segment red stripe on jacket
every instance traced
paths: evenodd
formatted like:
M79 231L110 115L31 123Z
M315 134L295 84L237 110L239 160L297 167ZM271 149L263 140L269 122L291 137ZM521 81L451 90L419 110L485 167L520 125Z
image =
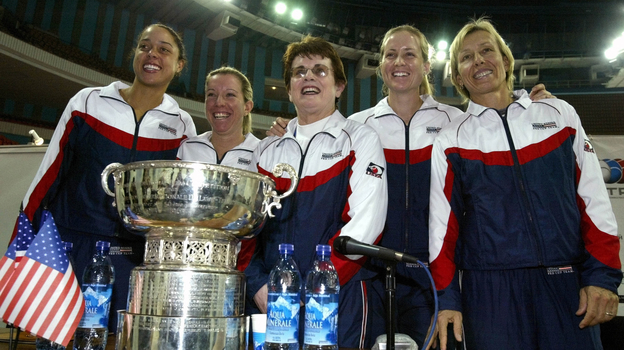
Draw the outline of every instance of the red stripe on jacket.
M416 164L421 162L430 160L432 151L432 144L426 147L421 149L411 150L409 152L409 158L410 164ZM405 164L405 150L399 149L384 149L384 153L386 160L387 164Z
M542 157L561 146L571 136L577 134L574 129L567 127L555 134L541 141L516 150L520 165L525 164L531 161ZM511 151L502 151L484 152L480 150L461 149L456 147L447 149L445 154L454 153L458 153L461 158L468 160L477 160L482 162L487 165L493 165L512 166L514 165Z

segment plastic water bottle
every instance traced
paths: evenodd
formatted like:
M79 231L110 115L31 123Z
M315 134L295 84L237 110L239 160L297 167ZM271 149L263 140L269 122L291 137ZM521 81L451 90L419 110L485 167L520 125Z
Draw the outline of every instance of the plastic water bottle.
M36 340L36 350L64 350L67 348L59 344L53 342L45 338L38 337ZM72 257L73 243L69 242L63 242L65 254L66 254L73 269L75 265Z
M297 266L292 257L294 250L293 244L279 244L279 250L280 258L269 274L268 289L267 321L264 350L299 350L299 345L298 337L299 323L301 276Z
M305 311L304 336L303 350L337 350L338 326L338 307L340 286L337 273L333 264L330 259L331 249L330 245L316 245L316 259L312 268L307 274L305 284L305 300L306 304Z
M82 289L85 302L85 310L74 336L74 350L104 350L106 346L108 331L108 321L112 291L115 275L114 268L108 255L110 247L110 243L105 241L98 241L96 244L96 252L88 266L84 269L83 278Z

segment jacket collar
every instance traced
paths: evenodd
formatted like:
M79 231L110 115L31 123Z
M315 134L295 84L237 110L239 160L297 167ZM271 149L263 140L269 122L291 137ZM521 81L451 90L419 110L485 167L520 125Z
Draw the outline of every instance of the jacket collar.
M335 138L337 138L345 127L347 119L336 109L331 115L326 118L329 118L322 131L331 135ZM298 118L293 118L288 124L286 128L286 132L282 138L282 141L289 138L295 139L295 135L297 124Z
M374 108L374 115L377 117L390 114L396 115L396 112L389 106L388 101L388 97L384 97ZM429 95L425 94L419 96L423 100L423 104L418 111L414 111L416 113L421 110L436 108L439 106L439 102Z
M124 89L130 86L120 81L115 81L107 86L103 87L101 91L100 96L112 98L121 102L126 103L122 96L120 95L119 90ZM164 94L163 99L160 105L154 108L154 110L158 110L168 114L178 115L180 110L178 103L170 96L168 94Z
M517 104L523 107L524 109L528 109L532 102L527 91L523 89L513 91L513 96L515 100L509 105ZM483 106L473 102L474 101L470 101L466 112L472 115L479 116L488 109L494 109L492 108Z
M241 148L246 149L251 149L255 148L255 147L260 140L252 133L250 132L243 137L245 137L244 141L240 144L234 147L233 149ZM210 130L199 136L202 137L204 142L205 142L214 148L214 146L212 142L211 141L211 137L213 132L214 131Z

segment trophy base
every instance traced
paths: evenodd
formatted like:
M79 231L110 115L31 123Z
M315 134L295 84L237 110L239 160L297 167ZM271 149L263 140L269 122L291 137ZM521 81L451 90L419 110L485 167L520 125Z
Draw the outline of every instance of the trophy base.
M181 317L226 317L244 315L245 285L245 277L243 273L235 270L227 270L215 268L191 267L184 269L167 269L167 265L159 268L147 266L141 266L133 269L131 273L127 312L134 314Z
M158 316L134 314L122 310L118 311L118 326L116 344L116 350L180 350L233 349L245 350L248 346L248 338L249 320L248 316L203 318Z

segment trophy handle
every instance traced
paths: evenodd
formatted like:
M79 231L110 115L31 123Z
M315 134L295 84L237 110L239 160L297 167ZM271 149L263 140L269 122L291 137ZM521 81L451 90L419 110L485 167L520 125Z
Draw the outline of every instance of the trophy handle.
M103 189L106 194L112 197L115 197L115 195L110 189L108 185L108 178L112 172L123 166L121 163L111 163L104 169L101 175L101 184Z
M274 217L274 214L272 212L272 208L280 209L281 207L280 200L290 195L296 189L298 182L298 177L294 168L288 164L284 163L279 163L273 168L272 172L274 176L279 177L285 172L289 174L291 181L290 187L287 191L280 195L278 195L276 191L273 190L268 192L263 205L262 213L266 213L270 218ZM273 202L268 204L269 197L273 198Z

